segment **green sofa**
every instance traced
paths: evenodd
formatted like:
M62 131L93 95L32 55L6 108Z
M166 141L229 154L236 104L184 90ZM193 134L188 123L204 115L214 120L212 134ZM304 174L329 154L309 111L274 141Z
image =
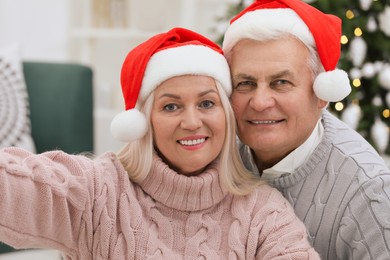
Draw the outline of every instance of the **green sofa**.
M90 67L78 64L43 62L24 62L23 67L26 84L29 97L30 108L31 130L37 153L41 153L49 150L60 149L68 153L72 153L93 152L93 73ZM15 251L12 248L4 244L0 243L0 254Z
M93 152L93 74L91 68L80 64L58 63L28 62L23 63L24 74L28 92L30 105L30 114L32 133L33 139L38 153L55 149L60 149L70 153Z

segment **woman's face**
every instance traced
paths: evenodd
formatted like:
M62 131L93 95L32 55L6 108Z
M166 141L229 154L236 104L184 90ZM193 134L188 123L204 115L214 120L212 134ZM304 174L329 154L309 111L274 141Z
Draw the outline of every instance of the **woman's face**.
M172 169L176 170L180 174L189 175L197 175L220 154L224 142L226 131L226 124L225 113L213 78L205 76L186 75L171 78L162 83L154 92L154 100L151 115L151 119L154 136L154 143L164 159Z

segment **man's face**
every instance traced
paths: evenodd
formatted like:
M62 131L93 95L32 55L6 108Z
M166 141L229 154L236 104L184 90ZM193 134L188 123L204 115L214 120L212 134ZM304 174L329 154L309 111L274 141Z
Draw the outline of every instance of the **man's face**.
M241 141L251 147L254 151L258 160L275 164L300 145L308 138L315 126L320 116L321 110L327 103L317 98L312 90L313 76L308 63L309 51L302 43L293 37L283 39L260 42L252 40L241 40L233 49L230 61L233 83L233 92L231 98L232 105L237 118L238 132Z

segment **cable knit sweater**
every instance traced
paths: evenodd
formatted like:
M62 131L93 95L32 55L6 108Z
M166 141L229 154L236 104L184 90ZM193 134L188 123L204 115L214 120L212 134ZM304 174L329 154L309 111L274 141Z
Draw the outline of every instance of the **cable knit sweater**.
M178 174L172 170L156 156L153 163L152 171L142 183L138 184L130 182L127 174L114 154L109 153L92 160L79 155L70 155L57 151L34 155L17 148L8 148L0 151L0 240L17 248L27 248L38 247L58 249L63 252L66 259L239 259L319 259L317 254L307 241L306 232L303 224L295 215L291 206L277 190L265 185L248 196L233 196L225 192L220 185L217 171L214 165L198 176L188 177Z
M281 191L294 207L296 213L305 224L310 234L309 238L322 259L386 260L390 259L390 171L375 150L360 135L327 111L323 111L322 122L324 126L324 135L320 143L312 154L304 164L297 168L295 172L289 176L274 179L271 184ZM245 165L250 169L248 149L240 148Z

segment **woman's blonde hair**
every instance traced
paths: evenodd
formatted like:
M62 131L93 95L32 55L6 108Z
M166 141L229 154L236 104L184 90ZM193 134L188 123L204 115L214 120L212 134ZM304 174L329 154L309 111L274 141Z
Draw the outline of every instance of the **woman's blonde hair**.
M224 143L219 158L219 172L221 184L230 192L237 195L244 195L249 193L255 188L264 183L261 179L245 169L238 151L236 137L236 123L233 111L228 97L219 82L215 80L217 89L219 93L222 105L225 112L226 122L226 133ZM143 181L150 172L153 158L154 149L152 128L150 120L154 97L153 92L146 100L143 105L139 108L146 116L149 126L147 133L142 139L129 143L117 154L128 173L132 181L137 182Z

